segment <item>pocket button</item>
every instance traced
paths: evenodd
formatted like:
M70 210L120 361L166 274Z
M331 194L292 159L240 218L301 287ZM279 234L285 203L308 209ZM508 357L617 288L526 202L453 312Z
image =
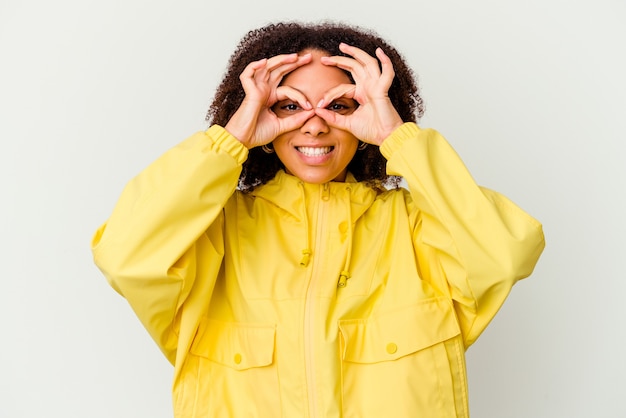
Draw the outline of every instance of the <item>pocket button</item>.
M234 360L235 364L240 364L242 360L242 358L241 354L238 353L234 355Z
M388 345L387 343L386 349L387 353L392 354L396 353L397 351L397 345L394 343L389 343Z

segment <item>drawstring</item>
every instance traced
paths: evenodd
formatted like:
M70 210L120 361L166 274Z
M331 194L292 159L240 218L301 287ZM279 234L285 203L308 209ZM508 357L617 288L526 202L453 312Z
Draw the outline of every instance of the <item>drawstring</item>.
M302 251L303 256L300 262L300 265L305 267L308 266L310 259L311 253L312 255L312 250L308 248L304 249Z
M346 259L343 269L340 274L337 285L338 288L343 288L347 286L347 280L351 278L351 275L349 271L353 242L353 230L352 226L351 203L351 195L350 197L351 187L347 185L346 190L348 192L347 207L347 217L348 231L347 229L348 237L348 247Z
M342 288L347 286L347 280L351 277L349 271L344 271L346 270L342 271L339 277L339 281L338 282L337 287Z
M349 269L352 255L353 237L353 231L351 211L351 187L347 185L346 190L348 192L347 205L347 233L348 245L347 254L343 269L340 273L337 284L337 288L343 288L347 286L348 279L352 278ZM306 234L306 238L305 247L302 251L302 258L299 264L304 267L308 266L312 253L312 251L309 246L309 229L308 214L304 213L304 219ZM307 199L306 198L303 182L298 183L302 190L303 200ZM306 209L306 201L304 206Z
M302 192L302 196L304 204L303 206L305 211L304 214L305 231L306 237L305 247L302 251L303 256L299 264L304 267L308 266L312 252L309 246L310 245L309 238L309 230L308 215L306 211L306 195L303 184L300 180L298 183L301 188Z

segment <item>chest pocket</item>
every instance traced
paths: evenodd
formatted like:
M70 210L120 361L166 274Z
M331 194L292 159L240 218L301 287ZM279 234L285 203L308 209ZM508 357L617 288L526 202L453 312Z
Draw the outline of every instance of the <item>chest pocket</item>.
M433 298L403 309L365 319L343 320L339 322L342 390L343 394L343 411L345 417L371 417L392 416L396 417L435 416L442 418L465 416L457 410L463 409L465 380L464 357L460 332L451 303L443 298Z
M281 413L277 366L275 362L275 324L247 324L227 322L204 319L201 324L190 348L191 362L197 366L192 387L195 387L195 410L203 412L196 416L227 417L280 417Z
M205 320L201 325L190 350L192 354L206 358L212 361L236 370L244 370L256 367L264 367L272 364L273 360L275 336L275 327L271 325L264 325L233 323L210 320Z

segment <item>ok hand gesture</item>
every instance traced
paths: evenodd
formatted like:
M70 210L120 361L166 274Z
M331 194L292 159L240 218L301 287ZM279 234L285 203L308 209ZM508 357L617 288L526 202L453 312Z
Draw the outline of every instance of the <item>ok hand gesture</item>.
M395 74L390 58L379 48L375 51L377 59L371 56L361 49L341 43L339 49L353 58L340 56L322 57L322 64L335 66L350 72L356 84L344 84L336 87L327 92L322 102L318 103L315 113L324 119L330 126L349 131L363 142L379 145L390 135L392 131L403 123L401 118L388 97L388 91L394 78ZM350 98L358 102L359 106L354 112L348 115L342 115L324 108L329 104L340 97Z
M311 61L311 54L300 55L295 54L280 55L250 63L240 75L240 80L246 96L238 109L224 128L249 149L269 143L279 135L298 128L314 114L313 107L299 91L279 84L284 76L295 69ZM274 104L282 100L290 100L296 102L303 110L288 117L278 118L271 109Z

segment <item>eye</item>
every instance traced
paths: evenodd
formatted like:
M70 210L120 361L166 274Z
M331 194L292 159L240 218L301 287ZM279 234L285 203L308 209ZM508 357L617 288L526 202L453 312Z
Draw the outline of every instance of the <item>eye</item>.
M297 112L301 109L300 105L296 102L288 101L282 101L277 103L272 107L272 111L279 117L284 117L288 116Z
M291 111L295 111L299 109L299 106L295 103L289 103L281 107L284 110Z
M359 106L354 100L338 100L330 103L326 108L327 109L340 114L349 114L353 112Z
M327 108L327 109L335 111L339 111L348 108L344 105L339 103L333 102Z

